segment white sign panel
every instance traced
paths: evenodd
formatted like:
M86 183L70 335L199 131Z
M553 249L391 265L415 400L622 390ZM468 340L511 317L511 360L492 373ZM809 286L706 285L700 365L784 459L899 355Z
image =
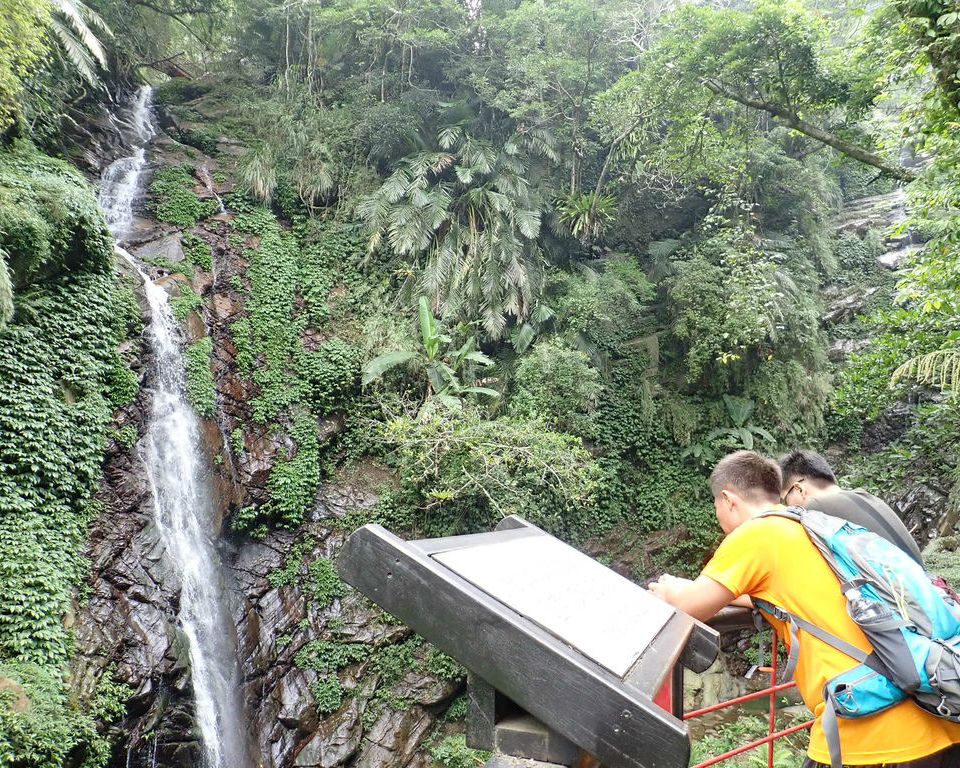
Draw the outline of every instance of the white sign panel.
M645 649L674 613L674 609L645 590L575 549L550 536L529 536L500 542L445 551L432 555L435 559L491 596L537 624L620 678L625 676Z

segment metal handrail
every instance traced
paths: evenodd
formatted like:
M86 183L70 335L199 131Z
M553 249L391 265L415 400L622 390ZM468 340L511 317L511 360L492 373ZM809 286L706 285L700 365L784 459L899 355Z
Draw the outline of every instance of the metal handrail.
M776 694L796 686L794 681L781 684L777 683L779 647L779 637L774 629L772 645L771 686L767 688L688 713L682 717L686 721L716 711L724 709L769 695L769 731L767 736L702 762L691 768L708 768L764 744L768 744L768 768L774 768L774 741L802 730L812 727L814 720L779 731L775 731L776 707Z

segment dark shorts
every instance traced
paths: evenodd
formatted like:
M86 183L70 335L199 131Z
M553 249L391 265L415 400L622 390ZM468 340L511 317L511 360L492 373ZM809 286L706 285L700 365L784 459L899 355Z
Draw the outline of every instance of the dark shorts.
M853 768L881 768L881 765L886 768L960 768L960 744L956 744L942 751L914 760L898 763L888 763L872 766L857 766ZM830 767L814 761L807 757L802 768L828 768Z

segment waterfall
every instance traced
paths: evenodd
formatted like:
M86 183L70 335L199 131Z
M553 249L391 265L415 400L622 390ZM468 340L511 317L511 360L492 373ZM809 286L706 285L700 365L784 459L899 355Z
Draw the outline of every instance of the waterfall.
M204 161L198 168L198 173L208 193L217 201L219 208L219 213L222 214L226 213L226 207L221 197L216 191L207 161Z
M147 433L141 447L156 525L167 558L180 583L180 625L188 643L195 705L195 716L203 748L203 768L245 768L252 764L247 749L240 691L241 683L235 633L222 568L212 537L216 534L216 515L208 487L209 471L202 460L199 421L185 397L185 370L177 324L174 320L166 292L154 283L129 254L118 245L128 233L145 159L145 146L155 134L150 111L150 88L140 90L127 118L133 154L113 162L103 174L100 201L118 243L117 252L130 261L142 279L150 314L147 336L155 356L155 378Z
M139 185L146 159L145 147L156 134L150 107L152 88L143 85L138 91L128 113L120 118L120 132L124 142L133 149L133 154L116 160L105 169L101 177L99 201L107 224L116 239L121 242L128 235L133 219L133 207L139 192Z

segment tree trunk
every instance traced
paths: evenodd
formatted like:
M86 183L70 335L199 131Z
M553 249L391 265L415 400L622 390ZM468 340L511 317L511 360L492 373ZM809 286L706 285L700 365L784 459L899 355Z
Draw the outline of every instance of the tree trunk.
M779 119L787 126L813 139L831 147L853 159L876 168L886 174L903 181L910 181L916 178L916 174L909 169L888 162L876 155L804 120L791 111L780 105L745 96L724 85L712 80L706 80L702 83L714 93L754 109L764 111Z

